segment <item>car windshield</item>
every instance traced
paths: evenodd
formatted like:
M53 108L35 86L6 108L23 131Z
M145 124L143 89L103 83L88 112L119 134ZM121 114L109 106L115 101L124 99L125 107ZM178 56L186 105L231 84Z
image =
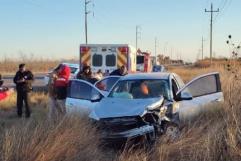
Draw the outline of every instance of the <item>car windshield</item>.
M141 99L156 98L162 96L166 99L170 100L170 90L168 80L122 80L124 81L119 81L112 90L109 96L109 97L114 98L133 99Z

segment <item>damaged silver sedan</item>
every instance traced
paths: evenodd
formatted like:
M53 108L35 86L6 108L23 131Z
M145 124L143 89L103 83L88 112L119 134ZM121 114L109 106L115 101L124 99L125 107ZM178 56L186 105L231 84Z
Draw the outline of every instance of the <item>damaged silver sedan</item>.
M102 99L95 107L89 116L97 126L103 139L111 141L127 141L127 140L141 137L145 137L149 142L155 141L156 137L161 134L166 134L174 137L178 136L180 124L185 120L187 120L196 116L203 110L206 105L221 102L223 101L223 94L221 90L221 85L219 75L218 73L212 73L200 76L185 85L178 75L171 73L144 73L139 74L134 74L128 75L120 79L112 89L108 97Z

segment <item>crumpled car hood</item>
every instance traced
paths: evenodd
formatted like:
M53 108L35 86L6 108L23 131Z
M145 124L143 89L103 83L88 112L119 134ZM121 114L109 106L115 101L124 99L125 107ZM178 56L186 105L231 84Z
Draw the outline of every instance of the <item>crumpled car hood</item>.
M140 99L132 99L114 98L110 98L106 97L108 98L104 98L93 110L90 115L90 119L91 118L98 120L104 118L124 117L133 116L141 116L146 110L148 106L161 100L160 99L160 98Z

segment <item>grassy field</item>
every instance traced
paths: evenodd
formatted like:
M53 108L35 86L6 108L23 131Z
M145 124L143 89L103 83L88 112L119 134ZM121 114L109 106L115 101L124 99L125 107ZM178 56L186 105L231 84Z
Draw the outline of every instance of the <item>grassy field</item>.
M224 67L217 67L210 68L187 68L179 67L171 68L168 70L178 73L186 82L195 76L209 72L215 71L219 71L221 74L222 87L224 92L225 98L224 104L218 107L210 107L210 112L203 114L191 123L182 129L181 137L173 142L167 142L162 136L151 151L147 151L143 149L127 150L120 152L100 148L99 139L94 127L90 126L86 118L81 118L77 116L67 117L57 122L50 122L47 118L47 103L48 99L46 95L39 93L32 94L31 100L33 109L33 117L30 119L17 119L15 112L15 95L10 100L0 103L0 161L64 161L81 160L85 161L92 160L100 160L107 161L111 160L122 161L131 161L135 160L146 161L158 160L162 161L169 160L173 161L182 160L182 161L191 160L220 161L225 160L232 161L241 160L241 97L240 93L241 89L241 76L238 70L228 70Z
M18 69L18 65L22 63L26 63L28 69L34 72L41 73L47 72L54 67L58 65L57 64L61 61L53 60L41 60L27 61L29 60L22 61L6 60L4 61L0 61L0 73L4 75L6 75L15 73Z

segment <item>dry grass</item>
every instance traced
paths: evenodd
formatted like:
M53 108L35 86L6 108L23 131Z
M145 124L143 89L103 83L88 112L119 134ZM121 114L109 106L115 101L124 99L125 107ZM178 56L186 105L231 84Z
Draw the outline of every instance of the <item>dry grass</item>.
M48 107L47 106L47 100L48 98L46 94L42 93L31 93L30 97L30 101L32 105L33 106L37 107L38 106L44 108ZM3 111L7 111L11 110L16 107L16 97L17 97L16 93L13 93L12 95L5 100L1 101L0 104L0 109Z
M12 118L13 121L6 126L0 128L0 160L7 161L24 161L67 160L108 160L129 161L138 160L142 161L153 160L169 160L174 161L179 160L184 161L189 160L193 161L197 160L214 161L226 160L231 161L241 160L241 98L240 94L241 88L241 82L239 79L239 73L235 73L226 70L222 67L200 69L198 68L188 69L182 68L170 69L183 77L186 82L196 75L218 70L221 74L221 79L226 102L221 106L214 106L209 108L213 109L208 113L203 114L182 130L181 138L171 143L166 141L162 136L151 151L141 150L127 150L121 153L116 153L108 151L101 151L98 147L98 136L95 132L94 127L91 127L86 119L78 117L66 118L56 123L45 122L47 109L46 101L47 97L42 94L35 94L32 99L34 108L34 114L31 120ZM9 113L14 105L13 101L9 101L5 106L6 113ZM41 116L36 114L42 112ZM5 121L10 118L4 118Z
M99 161L103 156L98 147L98 137L95 133L95 131L84 119L80 119L77 117L72 118L64 118L56 124L46 121L42 121L36 122L32 120L28 121L23 121L14 126L3 133L1 139L1 160L8 161L20 160L27 161L49 161L72 160L77 160L80 158L83 160L91 160L94 158Z

